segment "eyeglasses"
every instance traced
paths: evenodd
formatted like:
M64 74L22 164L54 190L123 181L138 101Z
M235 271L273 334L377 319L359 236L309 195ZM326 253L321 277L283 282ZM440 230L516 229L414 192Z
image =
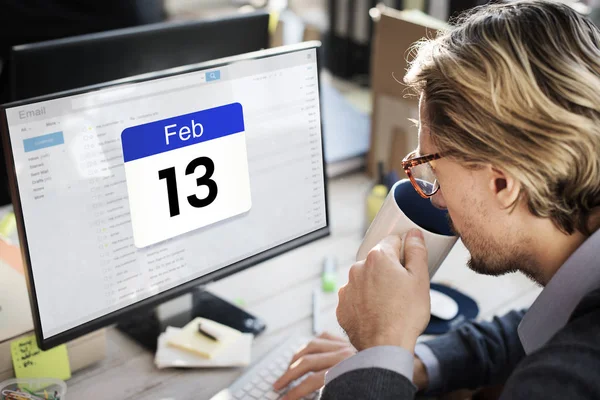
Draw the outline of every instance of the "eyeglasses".
M402 166L413 186L422 198L428 198L434 195L439 190L440 186L432 166L430 162L439 159L443 156L438 153L416 157L417 153L416 150L407 155L402 162Z

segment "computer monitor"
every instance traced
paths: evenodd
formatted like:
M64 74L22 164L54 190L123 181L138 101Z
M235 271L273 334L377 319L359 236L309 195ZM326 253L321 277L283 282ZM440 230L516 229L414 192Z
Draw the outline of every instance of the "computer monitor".
M308 42L136 77L125 83L110 83L2 106L0 110L1 125L30 296L37 342L44 350L117 321L126 314L141 312L208 282L219 279L329 234L319 95L318 42Z
M11 100L15 101L87 86L128 77L260 50L270 47L268 30L269 14L263 10L255 12L194 21L165 22L72 37L12 47L8 64Z

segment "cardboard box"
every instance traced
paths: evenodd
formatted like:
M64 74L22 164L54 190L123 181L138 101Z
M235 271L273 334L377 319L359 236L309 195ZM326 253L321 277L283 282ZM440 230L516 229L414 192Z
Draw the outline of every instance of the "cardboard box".
M399 11L381 5L371 11L375 24L371 70L371 86L373 98L373 108L371 125L370 148L367 160L367 172L372 177L376 176L378 163L383 162L384 170L397 169L402 158L417 146L417 129L409 118L418 119L418 97L409 96L410 92L402 82L411 56L408 52L413 43L424 37L434 38L439 30L449 27L446 23L429 16L417 10ZM395 171L401 176L404 172L400 169ZM404 135L405 137L393 137L396 135Z
M390 165L389 164L390 169L396 171L400 177L405 177L399 173L403 172L402 164L402 160L404 156L400 155L405 152L407 148L413 145L412 131L408 132L400 126L396 126L393 130L392 137L392 145L390 149L389 159Z
M322 40L321 36L321 32L318 27L315 26L310 24L305 24L303 35L303 41L320 41Z
M279 15L275 13L270 15L269 29L270 39L270 46L271 48L283 46L284 44L284 22L279 19Z

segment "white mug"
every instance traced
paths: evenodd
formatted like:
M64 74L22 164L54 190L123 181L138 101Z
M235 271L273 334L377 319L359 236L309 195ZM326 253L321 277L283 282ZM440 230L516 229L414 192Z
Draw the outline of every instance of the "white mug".
M428 267L430 279L434 275L458 239L453 233L450 227L446 211L434 207L429 199L422 198L416 191L408 179L404 179L395 183L388 194L382 206L367 231L357 254L357 261L365 259L369 251L385 237L392 234L403 236L412 228L418 228L423 234L428 252ZM401 253L401 263L403 263L404 249L402 246Z

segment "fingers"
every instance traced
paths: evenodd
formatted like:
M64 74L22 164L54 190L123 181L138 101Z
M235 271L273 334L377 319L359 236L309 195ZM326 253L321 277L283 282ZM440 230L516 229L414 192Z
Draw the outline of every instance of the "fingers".
M332 340L317 338L315 338L298 352L295 354L289 364L291 365L304 355L318 353L325 353L338 350L349 345L347 341Z
M325 370L331 368L339 362L351 356L354 352L350 347L338 351L319 354L308 354L299 359L293 364L287 370L273 385L275 390L279 390L288 385L293 381L303 376L309 372L315 372Z
M282 400L297 400L314 392L320 389L324 384L326 370L322 370L309 376L297 386L288 391Z
M417 229L411 229L406 236L404 248L405 268L411 273L422 278L429 278L427 263L427 251L422 232Z
M288 369L272 386L277 390L278 390L288 385L293 381L301 377L309 372L319 371L330 367L336 364L336 357L335 353L323 353L325 354L307 355L301 358L291 365Z
M396 260L400 260L400 252L402 245L402 239L397 235L388 235L381 240L369 253L367 257L367 263L369 263L369 254L373 258L375 258L375 264L377 264L377 258L386 255Z
M334 335L328 332L323 332L317 337L319 338L336 341L340 341L346 343L348 343L348 339L340 336Z

